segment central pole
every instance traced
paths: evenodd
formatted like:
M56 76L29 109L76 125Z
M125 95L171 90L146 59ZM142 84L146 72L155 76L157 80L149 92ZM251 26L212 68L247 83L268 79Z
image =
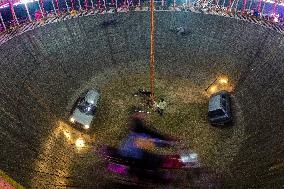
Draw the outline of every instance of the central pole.
M150 10L151 14L150 17L151 21L150 28L150 93L151 91L150 97L153 104L155 99L154 92L154 72L155 74L154 67L154 30L154 0L151 0L150 3Z

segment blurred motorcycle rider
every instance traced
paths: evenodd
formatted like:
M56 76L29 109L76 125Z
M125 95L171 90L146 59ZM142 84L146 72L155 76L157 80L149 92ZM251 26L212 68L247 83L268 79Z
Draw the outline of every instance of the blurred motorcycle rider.
M134 112L130 118L129 126L130 128L130 132L119 147L119 154L124 157L132 159L136 162L135 166L147 169L155 169L160 167L162 162L161 156L157 154L148 151L156 147L164 147L169 146L173 144L173 140L169 137L163 135L159 133L154 129L146 125L146 121L148 114L143 112Z

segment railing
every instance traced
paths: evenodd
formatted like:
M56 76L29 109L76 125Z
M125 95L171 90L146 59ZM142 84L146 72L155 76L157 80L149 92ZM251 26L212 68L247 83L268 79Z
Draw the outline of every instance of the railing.
M148 11L149 7L145 6L135 7L122 6L117 8L109 8L108 10L102 9L95 9L76 11L78 10L64 11L60 12L60 14L52 13L34 20L25 20L16 25L11 25L4 30L0 34L0 46L12 38L21 34L27 31L49 24L69 19L85 16L104 14L109 14L117 12L142 11ZM259 25L265 27L272 29L283 34L284 34L284 29L283 22L274 22L274 16L262 16L252 13L248 10L240 11L242 10L229 9L229 11L227 7L223 7L216 4L216 5L211 4L210 6L205 6L201 4L196 3L195 6L171 6L167 7L157 6L156 11L187 11L204 14L210 14L228 17L242 20L254 23Z
M5 0L3 1L13 1L22 2L22 4L14 5L9 6L5 8L0 8L0 25L4 30L6 25L8 28L11 24L14 25L18 24L20 17L25 17L21 19L27 19L31 21L38 18L47 16L49 14L55 14L59 15L64 11L69 13L73 10L96 10L94 9L106 10L112 8L118 9L122 7L126 7L129 9L139 6L148 6L149 4L148 0L102 0L64 0L60 0L61 3L57 0ZM166 9L171 6L174 8L181 7L183 6L188 8L192 6L199 7L208 7L210 8L216 6L220 8L226 9L228 11L232 10L239 11L243 13L247 10L252 10L261 16L265 16L267 15L273 17L274 19L278 19L278 14L280 14L281 19L283 19L284 7L282 1L284 2L284 0L166 0L155 0L155 6L161 8Z

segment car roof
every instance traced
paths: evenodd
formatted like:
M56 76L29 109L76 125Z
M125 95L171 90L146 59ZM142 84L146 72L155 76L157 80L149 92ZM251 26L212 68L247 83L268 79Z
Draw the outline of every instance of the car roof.
M99 98L99 96L100 96L98 91L96 90L88 90L85 96L85 100L89 103L94 103L96 104Z
M226 91L221 91L219 92L218 92L214 94L210 97L209 104L209 111L213 111L218 109L222 109L222 105L221 101L222 97L221 95L223 94L227 95L229 93Z

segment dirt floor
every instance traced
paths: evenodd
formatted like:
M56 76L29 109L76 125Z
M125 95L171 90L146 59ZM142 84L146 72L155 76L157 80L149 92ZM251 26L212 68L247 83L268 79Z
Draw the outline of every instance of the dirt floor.
M209 86L199 86L187 79L177 77L165 76L159 76L155 82L155 93L157 99L164 98L167 103L164 115L161 116L148 107L142 98L132 95L140 89L149 89L149 80L147 76L137 75L128 76L116 78L108 82L99 89L101 93L101 97L96 118L93 122L91 129L88 133L81 133L75 130L66 123L61 123L63 128L69 128L70 133L64 133L65 137L69 140L68 138L70 134L80 136L85 140L85 144L81 148L74 157L83 161L70 161L69 176L74 178L74 183L68 183L71 185L75 184L83 188L114 188L114 177L107 172L101 158L97 155L96 150L102 145L118 146L128 131L127 123L129 115L129 109L133 106L137 106L142 108L146 111L150 111L149 118L149 123L162 133L175 137L181 140L181 144L172 149L159 150L159 153L178 153L191 149L199 155L200 161L202 166L201 173L196 174L191 171L172 171L177 179L171 184L161 187L157 186L153 188L194 188L198 186L200 188L209 188L207 187L219 188L223 179L231 176L229 166L235 156L244 137L244 132L241 122L241 112L232 95L234 118L233 124L224 128L214 127L209 124L207 119L208 97L209 94L204 90ZM71 142L68 143L75 146L75 141ZM117 184L115 188L121 188Z
M132 95L140 89L149 89L149 78L139 75L131 75L133 76L124 77L108 83L101 89L102 97L97 118L94 122L94 130L95 140L99 143L107 143L108 145L117 146L121 141L127 132L127 118L129 114L129 108L133 106L141 107L145 110L150 112L150 124L163 133L179 138L182 142L182 146L177 146L177 148L172 150L172 154L176 151L191 149L199 155L202 164L208 171L213 170L218 173L228 175L230 171L226 169L234 157L238 150L238 144L240 143L241 131L236 131L236 127L232 125L226 128L211 127L207 120L208 94L205 92L206 86L198 86L186 79L174 77L166 77L160 76L155 82L155 93L157 99L164 98L168 105L165 110L165 113L162 117L147 106L143 98Z

